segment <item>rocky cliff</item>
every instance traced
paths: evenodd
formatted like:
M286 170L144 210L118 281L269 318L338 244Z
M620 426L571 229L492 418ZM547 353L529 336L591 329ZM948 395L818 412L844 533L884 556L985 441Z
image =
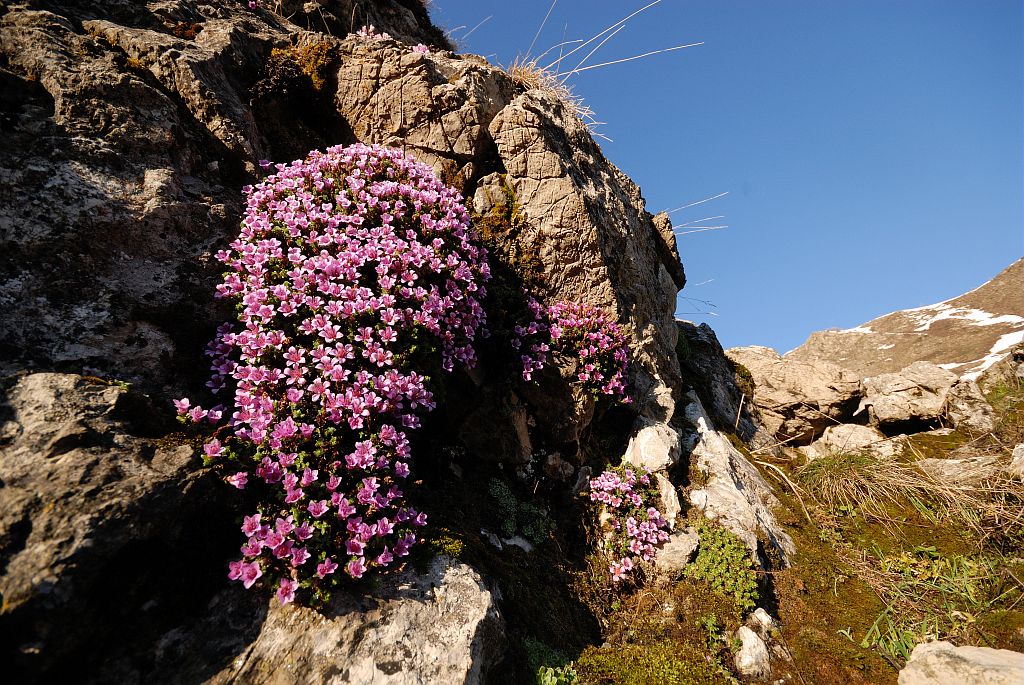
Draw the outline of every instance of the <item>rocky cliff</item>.
M5 145L0 152L0 297L6 316L0 335L0 368L4 373L0 542L0 628L6 657L23 682L70 678L91 682L172 681L478 682L515 680L523 672L525 637L575 652L598 638L600 623L569 586L589 548L572 484L619 457L654 471L664 506L675 524L690 453L701 454L706 491L692 500L741 536L760 565L793 550L772 516L770 488L681 383L672 306L685 278L668 222L647 212L638 187L605 159L584 123L550 90L530 89L479 57L455 54L417 0L310 2L72 2L7 2L0 17L0 81ZM205 377L203 347L227 312L211 298L219 270L212 255L235 235L242 210L240 189L262 177L266 163L302 158L309 150L357 142L401 147L468 198L495 263L494 307L505 308L523 286L544 302L569 301L594 305L622 325L629 342L631 407L610 409L577 392L571 366L551 367L531 383L507 380L508 362L483 349L479 368L448 380L441 415L423 434L419 468L438 528L431 558L372 589L356 587L323 611L280 609L225 586L224 570L238 513L222 483L199 466L196 435L174 429L169 399L201 390ZM513 534L511 548L487 530L516 508L557 518L556 536L538 549ZM515 470L512 486L528 504L489 496L487 482L505 479Z

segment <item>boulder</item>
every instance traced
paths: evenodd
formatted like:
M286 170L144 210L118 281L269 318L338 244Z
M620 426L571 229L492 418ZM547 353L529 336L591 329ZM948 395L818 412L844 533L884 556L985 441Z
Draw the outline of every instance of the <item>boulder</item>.
M1024 443L1020 443L1013 448L1011 457L1011 461L1007 468L1008 473L1012 476L1019 478L1024 478Z
M215 504L216 482L198 470L199 462L191 445L156 439L166 428L143 395L93 379L67 374L36 373L9 380L0 407L0 613L0 645L17 681L32 682L87 672L105 659L118 655L125 640L156 633L189 612L200 610L224 578L223 554L229 553L236 539L231 512Z
M892 458L901 452L904 446L902 440L896 438L890 439L875 428L854 424L841 424L826 428L821 438L809 445L796 448L811 461L832 454L848 452L868 453L879 458Z
M644 425L633 436L627 445L624 461L638 467L647 469L653 472L664 470L672 466L678 461L680 453L680 441L681 437L677 429L665 423L644 421Z
M978 484L996 474L1000 469L997 463L999 458L991 454L959 459L928 458L915 461L915 466L936 481L966 484Z
M659 550L654 562L656 569L660 572L673 579L677 579L681 577L686 567L694 559L699 543L699 535L691 526L672 533L669 540Z
M870 423L892 430L901 427L935 423L943 417L947 394L958 380L955 374L929 362L918 361L895 373L888 373L864 379L864 396L857 409L857 414L866 411Z
M731 361L749 371L754 383L754 395L752 399L761 422L767 430L778 438L795 445L808 444L828 426L851 421L861 395L859 380L855 374L828 362L809 362L786 359L770 348L758 346L730 348L725 353Z
M737 630L737 637L740 641L741 645L734 658L734 663L738 672L744 676L759 679L768 678L771 674L770 656L765 641L752 629L744 625Z
M913 651L906 665L900 672L898 678L899 685L1018 685L1024 681L1024 654L1008 650L969 646L958 647L944 641L919 644Z
M729 440L725 435L712 429L698 397L692 392L687 395L688 403L684 416L693 431L685 444L690 457L691 468L697 469L706 479L704 485L689 492L690 502L707 516L718 521L742 540L751 551L752 557L764 566L765 561L758 555L758 542L760 536L777 549L785 563L796 550L792 540L779 524L771 510L780 504L769 484L755 467Z
M995 428L995 412L984 396L976 381L962 378L953 385L946 396L946 414L948 418L957 428L970 433L991 433Z
M411 572L386 580L373 598L340 593L323 612L295 606L282 607L272 599L257 637L246 648L244 655L204 681L214 685L232 683L379 683L383 685L419 685L425 683L479 684L504 654L506 646L504 626L493 596L478 573L464 563L437 556L424 576ZM164 648L168 667L180 660L187 664L197 662L196 655L209 651L206 640L222 640L230 627L223 624L221 612L212 612L208 619L185 635L179 633L166 640L174 649Z

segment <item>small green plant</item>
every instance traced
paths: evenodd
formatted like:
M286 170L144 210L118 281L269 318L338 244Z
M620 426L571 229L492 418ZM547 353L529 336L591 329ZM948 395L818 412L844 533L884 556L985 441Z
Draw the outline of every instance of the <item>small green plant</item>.
M577 675L568 657L544 643L532 637L526 637L523 643L530 671L535 673L535 681L537 685L574 685L579 682Z
M519 534L535 544L543 542L554 529L555 525L546 509L532 503L519 500L505 481L494 478L489 482L488 491L497 504L498 508L497 515L501 523L502 533L507 537L512 537Z
M739 538L729 531L706 520L701 520L696 525L700 539L698 553L693 563L688 566L686 573L689 577L706 582L717 592L726 596L732 597L743 615L755 609L758 598L757 576L747 548Z
M907 660L915 645L928 639L964 638L977 631L976 621L980 615L1021 597L1021 588L1015 585L1004 588L999 560L986 556L942 555L932 546L920 546L911 551L885 555L878 548L865 560L872 566L861 570L887 604L859 643L865 648L875 648L894 659Z

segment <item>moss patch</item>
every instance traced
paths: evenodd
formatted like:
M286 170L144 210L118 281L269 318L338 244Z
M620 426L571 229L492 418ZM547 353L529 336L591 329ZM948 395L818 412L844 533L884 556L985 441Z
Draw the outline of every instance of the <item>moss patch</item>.
M727 685L733 681L698 650L679 644L666 642L653 645L628 645L615 647L587 648L574 665L583 682L604 685L651 685L655 683L667 685Z

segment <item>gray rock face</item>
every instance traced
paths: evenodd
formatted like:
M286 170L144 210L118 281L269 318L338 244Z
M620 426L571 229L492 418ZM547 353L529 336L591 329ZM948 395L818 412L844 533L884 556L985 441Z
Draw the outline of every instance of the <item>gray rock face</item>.
M964 431L972 433L989 433L995 429L995 412L982 393L977 383L972 380L960 379L950 390L946 397L946 415L953 424Z
M914 649L906 666L900 671L898 679L899 685L1018 685L1024 681L1024 654L1007 650L968 646L957 647L947 642L939 641L917 645Z
M913 422L936 422L943 417L947 394L957 381L956 375L929 362L915 362L899 372L880 375L864 379L864 396L856 413L867 411L871 423L885 427Z
M739 379L736 369L723 350L714 331L706 324L696 325L686 321L676 320L680 338L677 348L684 383L690 385L700 398L716 430L734 430L746 442L756 448L764 447L776 441L759 424L751 410L754 406L752 389Z
M221 577L220 550L210 551L224 541L224 525L231 527L231 514L210 503L214 483L196 472L193 449L186 445L163 445L148 437L162 434L161 423L143 396L76 375L42 373L22 376L6 389L0 412L0 588L4 608L0 613L0 642L15 673L58 676L53 669L74 654L81 659L77 666L85 673L97 658L89 649L103 644L107 657L118 651L110 646L126 636L159 629L186 607L168 606L161 585L192 576L194 594L183 601L184 606L205 601L211 567ZM140 575L140 565L150 569Z
M688 527L672 533L670 539L659 550L654 562L655 568L660 572L673 579L677 579L681 577L686 567L694 559L699 543L698 533L692 528Z
M478 684L505 652L504 626L491 593L479 575L465 564L438 556L424 577L409 573L389 581L373 600L341 595L322 613L299 607L281 607L273 599L260 632L241 657L208 679L207 683L301 683L406 685L447 684ZM216 635L219 627L216 613L193 633L194 639ZM174 649L179 652L202 646L179 642Z
M726 353L730 360L745 367L751 373L755 385L753 402L758 411L759 419L766 429L780 440L788 440L792 444L807 444L828 426L850 422L861 395L859 380L854 374L828 362L807 362L786 359L770 348L757 346L730 348Z
M758 540L759 534L779 550L784 560L796 550L791 539L780 526L772 511L779 503L768 483L742 453L737 450L724 435L710 428L710 421L696 395L690 392L685 418L694 430L688 446L691 456L691 464L705 474L707 481L704 486L689 493L690 502L710 518L717 520L740 538L757 558Z
M1024 478L1024 442L1013 447L1011 461L1007 469L1011 475L1020 478Z
M820 439L809 445L797 448L809 461L837 453L859 452L872 454L880 458L891 458L900 453L904 447L904 440L899 438L888 438L876 428L854 424L841 424L826 428Z
M771 675L770 656L765 641L753 630L746 626L741 626L736 633L741 643L741 647L735 655L734 661L737 671L745 676L761 679L767 678Z

